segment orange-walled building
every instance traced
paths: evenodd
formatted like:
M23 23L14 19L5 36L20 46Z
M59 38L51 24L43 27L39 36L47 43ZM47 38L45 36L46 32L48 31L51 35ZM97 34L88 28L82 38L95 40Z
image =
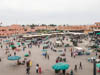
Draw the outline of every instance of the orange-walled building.
M42 26L42 25L34 27L34 28L29 27L31 26L23 26L15 24L14 24L10 26L1 26L0 29L0 36L10 36L14 34L23 34L29 32L35 32L37 30L62 30L69 31L73 31L78 32L76 31L81 31L87 34L89 32L96 30L100 30L100 22L96 22L95 24L91 25L74 25L60 26L62 25L56 26Z
M57 30L60 30L71 31L76 32L83 32L87 34L87 33L91 31L90 26L86 25L71 25L69 26L59 26L58 25Z
M58 27L56 26L41 26L43 25L35 27L35 30L54 30Z
M14 25L8 26L0 27L0 36L10 36L14 34L23 34L28 32L32 32L36 31L27 26L24 27L20 25L12 24Z

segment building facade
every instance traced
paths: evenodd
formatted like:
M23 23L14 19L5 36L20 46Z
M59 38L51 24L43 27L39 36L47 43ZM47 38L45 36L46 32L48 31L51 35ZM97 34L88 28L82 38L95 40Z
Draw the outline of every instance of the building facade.
M32 30L30 27L26 26L24 27L20 25L19 25L14 24L10 26L0 27L0 36L10 36L14 34L23 34L29 32L35 31L36 30Z
M67 25L63 26L62 25L56 26L45 26L47 25L43 26L42 25L31 28L30 26L23 26L15 24L14 24L10 26L1 26L0 29L0 36L10 36L14 34L23 34L29 32L35 32L37 30L61 30L73 32L82 32L88 34L88 32L91 32L96 30L100 30L100 22L96 22L95 24L91 25L69 25L65 26Z

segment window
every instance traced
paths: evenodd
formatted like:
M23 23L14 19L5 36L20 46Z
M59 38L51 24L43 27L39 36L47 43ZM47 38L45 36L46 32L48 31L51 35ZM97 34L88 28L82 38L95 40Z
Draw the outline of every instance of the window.
M100 29L100 27L97 28Z
M27 29L24 29L24 31L27 31Z
M7 31L3 29L2 29L2 31Z
M9 31L12 31L12 29L9 29Z

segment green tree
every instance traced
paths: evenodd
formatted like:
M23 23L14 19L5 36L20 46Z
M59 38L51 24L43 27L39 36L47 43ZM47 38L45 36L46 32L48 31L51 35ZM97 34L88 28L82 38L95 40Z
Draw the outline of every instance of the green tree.
M29 26L32 28L36 26L37 25L33 24Z
M22 25L22 27L25 27L25 25Z
M56 26L58 25L52 24L48 25L51 26Z
M46 26L46 24L42 24L42 26Z

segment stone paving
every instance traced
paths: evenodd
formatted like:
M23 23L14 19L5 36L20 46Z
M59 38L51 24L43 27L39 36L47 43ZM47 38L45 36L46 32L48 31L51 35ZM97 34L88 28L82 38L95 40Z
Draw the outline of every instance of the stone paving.
M43 43L40 47L39 49L37 46L34 46L30 49L27 48L23 53L23 51L17 52L17 55L22 57L21 61L23 59L25 52L26 54L28 50L31 50L32 55L29 57L26 58L32 60L32 65L30 73L30 75L38 75L40 74L36 74L35 70L36 64L39 64L40 65L42 69L42 74L40 75L55 75L53 68L52 70L52 65L55 64L55 60L58 55L59 57L59 53L58 52L54 52L49 49L48 50L48 54L50 55L50 59L49 60L44 58L44 56L42 56L42 52L41 51ZM78 69L76 73L74 70L74 75L93 75L93 63L88 62L88 58L94 56L95 54L96 53L91 53L91 55L87 56L88 55L76 56L76 58L74 58L70 57L70 48L66 48L67 49L66 53L66 57L67 61L66 64L67 62L70 66L70 69L68 71L71 69L74 69L75 64L77 64L79 69L79 65L80 61L82 62L83 68L84 69L80 70ZM4 49L6 48L1 49L0 47L0 57L2 58L2 62L0 62L0 75L26 75L26 65L19 65L21 66L16 65L16 61L11 61L7 60L7 57L4 53ZM80 47L84 47L84 45L86 45L90 42L85 41L84 42L83 44L79 44ZM53 41L55 41L55 38L50 39ZM64 49L65 48L60 48L60 49ZM12 49L11 52L12 53L13 53ZM99 75L99 73L96 74ZM67 42L68 43L69 43L71 42ZM65 44L66 42L65 40Z

